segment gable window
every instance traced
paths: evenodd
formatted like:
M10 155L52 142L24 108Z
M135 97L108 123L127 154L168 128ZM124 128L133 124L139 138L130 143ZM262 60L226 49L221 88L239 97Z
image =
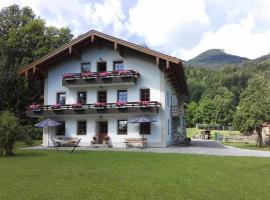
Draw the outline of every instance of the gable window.
M61 124L56 127L56 135L59 136L61 135L62 136L66 135L65 134L65 122L64 121L60 121Z
M127 120L118 120L118 135L126 135L127 133Z
M106 103L107 103L107 92L105 91L98 91L97 96L97 102Z
M77 102L82 104L86 104L87 100L87 93L85 92L78 92L77 95Z
M118 94L117 101L120 102L127 102L127 90L118 90Z
M86 123L87 125L86 121L77 121L77 135L86 135Z
M97 65L97 72L103 72L107 71L106 62L98 62Z
M81 63L81 71L82 73L86 72L90 72L91 70L91 63L89 62L84 62L86 63Z
M144 123L140 123L140 134L145 135L149 135L151 131L151 129L150 122L146 122Z
M113 64L113 68L115 71L119 71L124 70L124 68L123 61L114 61Z
M140 92L140 100L143 101L150 101L150 89L141 89Z
M66 103L66 93L57 93L57 98L56 103L58 104L65 105Z

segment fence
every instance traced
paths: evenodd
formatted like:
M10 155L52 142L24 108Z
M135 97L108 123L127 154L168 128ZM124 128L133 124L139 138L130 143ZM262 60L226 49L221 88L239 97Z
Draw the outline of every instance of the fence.
M249 136L233 135L224 135L223 138L224 142L233 143L243 143L252 144L256 144L257 138L256 136Z
M226 130L233 131L233 127L231 126L225 126L217 124L196 124L196 128L199 129L215 130Z

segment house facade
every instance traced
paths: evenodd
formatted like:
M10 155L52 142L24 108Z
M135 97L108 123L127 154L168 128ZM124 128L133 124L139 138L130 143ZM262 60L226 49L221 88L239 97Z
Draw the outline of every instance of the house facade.
M53 145L49 135L53 137L69 137L81 139L80 146L89 146L95 135L97 143L103 143L105 136L109 136L112 147L125 147L125 138L147 138L147 147L166 147L171 144L180 142L180 138L186 135L183 108L183 100L187 92L185 77L181 60L128 42L96 31L90 31L23 68L19 73L30 78L41 79L44 83L44 105L33 104L26 111L27 116L32 117L44 116L59 121L63 125L43 129L43 145ZM147 117L152 122L140 123L128 123L141 116Z

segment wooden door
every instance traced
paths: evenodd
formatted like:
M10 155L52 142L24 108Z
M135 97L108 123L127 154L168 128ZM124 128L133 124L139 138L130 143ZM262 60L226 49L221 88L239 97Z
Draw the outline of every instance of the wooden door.
M108 122L106 121L100 121L99 124L99 144L102 144L103 141L108 132Z

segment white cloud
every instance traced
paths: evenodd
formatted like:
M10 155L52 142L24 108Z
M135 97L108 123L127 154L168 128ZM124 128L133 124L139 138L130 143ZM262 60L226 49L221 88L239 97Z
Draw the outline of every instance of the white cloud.
M204 4L203 0L190 0L185 2L177 0L138 0L137 5L129 11L129 20L127 24L127 27L130 34L136 34L142 37L144 37L149 45L157 47L163 46L167 48L172 48L177 45L184 46L188 48L196 43L200 38L200 34L197 33L201 31L205 32L209 25L209 20L208 16L204 13Z
M110 32L114 34L118 35L124 30L123 25L123 21L125 17L122 10L122 5L120 0L105 0L99 3L91 1L73 0L12 0L14 1L9 0L0 3L0 8L15 3L21 6L29 6L33 9L36 14L42 18L46 19L47 24L59 27L68 26L72 29L72 31L76 36L92 29L96 29L102 31L111 26Z

